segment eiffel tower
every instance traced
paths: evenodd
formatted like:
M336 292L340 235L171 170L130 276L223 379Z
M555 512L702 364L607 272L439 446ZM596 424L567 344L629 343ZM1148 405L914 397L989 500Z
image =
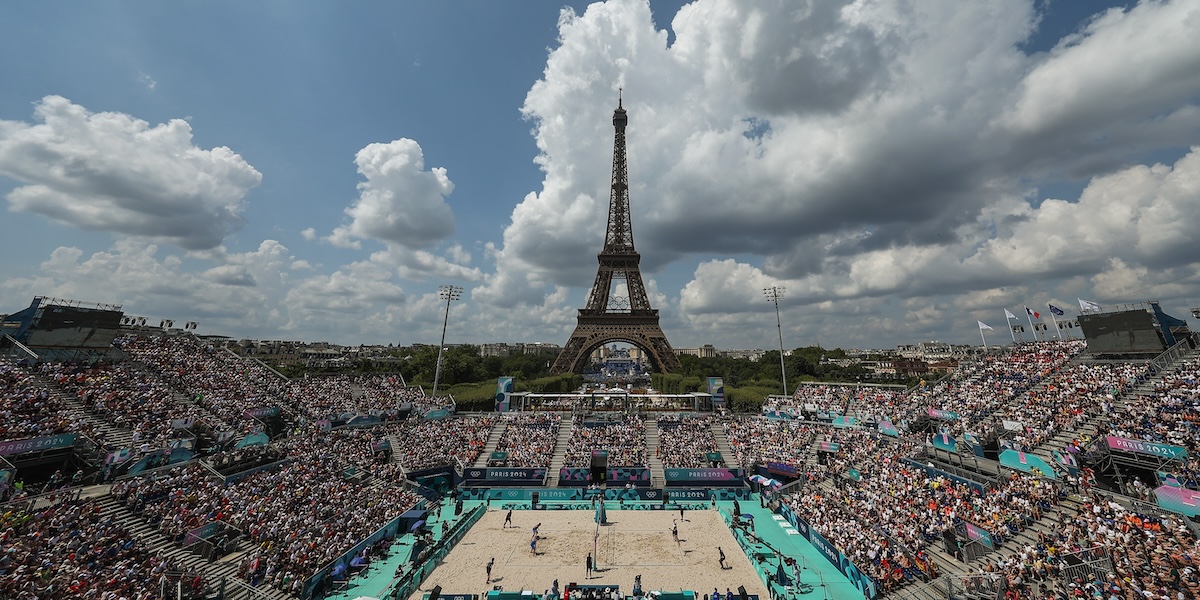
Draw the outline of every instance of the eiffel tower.
M612 117L615 132L611 191L605 244L598 256L599 268L585 308L579 310L576 328L551 369L551 373L582 372L591 353L608 342L627 342L643 350L656 372L670 372L680 369L681 364L660 326L658 311L651 307L640 272L640 255L634 248L630 211L625 136L628 117L620 99ZM614 282L624 279L629 297L613 296Z

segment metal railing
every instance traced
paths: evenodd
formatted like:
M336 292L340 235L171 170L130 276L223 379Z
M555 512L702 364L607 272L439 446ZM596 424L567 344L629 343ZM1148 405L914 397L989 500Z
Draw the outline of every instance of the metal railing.
M1169 369L1172 364L1191 350L1188 338L1184 338L1167 350L1149 361L1149 364L1154 367L1156 373L1161 373Z
M485 505L479 505L466 514L464 518L453 526L437 543L422 560L413 562L414 568L393 579L387 590L381 597L386 599L397 600L409 597L416 592L420 585L441 563L444 558L482 516L486 511Z
M17 360L25 359L29 362L31 366L36 366L40 359L39 355L11 336L5 334L0 341L0 348L7 350L7 354L13 357Z
M1063 555L1061 559L1063 567L1061 571L1060 584L1062 590L1066 591L1070 583L1078 578L1084 581L1105 581L1114 571L1113 566L1106 547L1099 545L1094 547Z
M219 596L222 600L267 600L273 597L265 591L254 587L234 576L227 576L221 580Z

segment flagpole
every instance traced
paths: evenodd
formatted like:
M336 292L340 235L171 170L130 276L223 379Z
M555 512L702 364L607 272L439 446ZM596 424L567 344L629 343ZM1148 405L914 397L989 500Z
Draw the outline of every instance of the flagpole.
M1050 314L1052 318L1052 321L1056 329L1057 338L1062 341L1061 330L1058 326L1053 310L1049 310ZM1049 303L1048 306L1049 308Z
M1007 309L1005 309L1006 315L1006 323L1007 327L1010 331L1010 335L1014 344L1016 344L1015 332L1013 326L1011 325L1011 321L1008 317Z
M1034 342L1038 341L1036 331L1033 326L1031 310L1026 306L1024 306L1030 327L1030 330L1034 338Z
M981 339L983 343L983 347L985 351L986 354L987 351L987 347L986 338L984 334L984 329L980 326L979 329L981 335Z

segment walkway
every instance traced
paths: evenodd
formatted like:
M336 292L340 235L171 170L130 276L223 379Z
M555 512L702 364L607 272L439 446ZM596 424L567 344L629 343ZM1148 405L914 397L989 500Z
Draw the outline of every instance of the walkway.
M784 520L776 520L776 514L764 508L755 500L739 501L741 513L753 515L754 525L753 533L761 539L762 543L753 544L747 553L759 571L764 581L769 581L775 574L780 561L773 549L788 558L793 558L802 568L799 582L814 587L811 593L794 596L800 598L860 599L864 597L845 576ZM733 508L733 501L722 501L717 503L722 513L730 513ZM789 572L787 576L792 577L793 573Z
M396 578L397 567L407 566L411 555L414 536L406 533L397 538L389 550L388 555L385 559L373 561L366 572L350 580L348 588L326 595L326 600L352 600L364 596L372 598L382 598L392 585ZM434 532L435 539L440 539L443 521L447 523L447 527L468 514L469 510L481 502L465 501L462 515L454 516L454 504L448 499L443 499L440 516L434 510L429 511L426 521L428 530Z

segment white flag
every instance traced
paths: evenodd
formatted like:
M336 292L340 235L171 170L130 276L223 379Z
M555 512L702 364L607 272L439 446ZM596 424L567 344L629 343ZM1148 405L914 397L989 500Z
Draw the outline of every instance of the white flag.
M990 326L986 324L981 321L978 321L978 326L980 330L992 330L994 329Z
M1006 318L1010 320L1014 320L1018 319L1018 317L1010 311L1008 309L1004 309L1005 314Z
M1080 306L1082 311L1086 312L1093 311L1098 311L1102 310L1101 305L1091 301L1080 299L1078 299Z

